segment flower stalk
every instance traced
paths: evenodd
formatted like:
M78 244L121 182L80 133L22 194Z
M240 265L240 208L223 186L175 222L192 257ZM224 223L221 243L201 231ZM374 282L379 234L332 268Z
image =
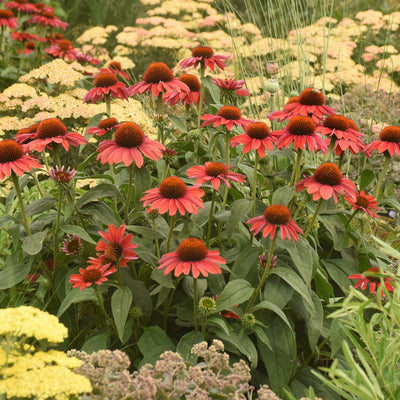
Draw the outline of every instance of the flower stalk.
M13 172L12 171L11 177L13 181L14 185L20 205L23 222L27 235L31 236L32 234L29 225L25 209L21 192L21 188L20 188L18 176Z

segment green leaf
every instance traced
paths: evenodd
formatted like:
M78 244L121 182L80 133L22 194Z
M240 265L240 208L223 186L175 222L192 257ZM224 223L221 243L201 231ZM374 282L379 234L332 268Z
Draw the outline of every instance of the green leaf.
M109 334L107 333L102 333L91 337L87 340L85 342L83 345L81 350L89 354L102 350L107 349L108 345Z
M74 234L78 236L85 241L92 244L96 244L97 242L93 240L87 232L86 230L79 226L73 225L68 225L60 228L62 231L68 234Z
M132 293L130 289L126 287L122 288L118 288L113 294L111 300L111 307L114 320L117 329L119 337L122 343L122 340L126 321L132 302L133 298Z
M362 190L370 184L375 178L375 173L371 170L364 170L361 174L360 178L360 182L359 187L360 185L360 190Z
M268 374L269 380L269 387L279 395L282 396L284 388L287 388L293 371L297 364L296 343L293 331L286 326L280 318L275 318L271 323L268 330L268 335L273 350L271 350L266 346L258 346L260 354Z
M192 331L187 333L183 336L181 338L178 343L176 348L176 352L182 356L184 360L189 362L195 365L197 362L197 356L191 354L191 350L194 345L199 343L204 340L203 336L200 332L196 332Z
M20 264L15 265L11 264L6 265L0 272L0 290L8 289L12 287L20 282L27 277L30 271L31 267L30 265Z
M91 127L97 127L99 123L102 119L104 114L106 113L101 113L94 115L89 121L89 122L85 130L85 135L87 130L87 129Z
M328 302L330 297L333 296L333 288L329 282L328 276L327 275L325 271L324 271L320 268L319 267L316 271L314 278L315 280L315 288L317 293L319 297Z
M272 347L271 343L269 339L265 329L263 327L256 325L252 328L256 335L259 340L264 344L271 350L273 350Z
M217 315L216 315L209 317L207 320L207 325L221 328L224 333L229 336L232 330L225 320L221 316Z
M248 274L259 262L259 249L255 247L249 247L240 251L239 255L236 259L232 267L231 271L231 275L234 279L245 278Z
M147 363L152 363L154 364L162 353L169 350L174 352L175 347L172 341L167 335L164 330L157 326L152 326L148 328L144 328L144 332L140 338L138 342L138 347L144 357L143 358L139 365L139 368Z
M194 278L193 278L189 276L185 276L182 283L182 288L186 294L192 298L193 298L194 294ZM201 298L204 294L207 288L208 284L206 279L202 279L198 278L197 280L198 288L198 297Z
M235 305L240 304L248 300L254 291L254 288L245 280L241 279L237 279L229 282L223 290L219 296L216 302L216 312L222 311Z
M134 171L134 181L135 195L136 199L140 199L142 196L144 191L145 191L150 188L151 188L151 175L148 169L149 168L144 167L142 168L135 168Z
M219 104L220 102L220 90L218 86L212 82L212 81L210 76L206 76L203 80L202 82L204 85L209 91L213 101L215 102L213 103Z
M288 319L284 312L275 304L267 300L263 301L252 308L252 311L255 312L262 309L267 309L273 312L279 316L285 323L290 328L288 329L292 329L292 328Z
M28 236L23 240L22 247L23 251L30 255L34 255L38 254L41 250L43 245L43 242L46 236L46 232L38 232L30 236Z
M95 294L94 289L89 287L82 290L78 288L72 289L66 296L63 300L61 304L57 313L57 317L60 318L69 307L74 304L86 301L93 301L97 303L97 298Z
M322 263L325 267L330 277L336 282L343 292L348 291L352 283L347 277L351 274L350 270L349 273L345 272L347 265L343 265L343 260L339 259L332 259L328 260L321 260Z
M300 296L304 298L308 305L312 308L314 307L309 288L305 285L304 281L293 271L287 268L281 267L276 268L272 269L272 273L278 275L288 283Z
M31 203L26 206L26 214L28 217L31 216L36 215L49 210L56 202L56 198L50 197L45 197Z
M187 132L187 129L185 124L183 120L171 114L169 114L168 117L170 121L174 127L175 128L183 133Z
M290 242L282 244L289 254L296 268L306 283L310 283L312 279L313 275L313 263L314 257L313 253L314 251L307 240L300 236L299 235L299 240Z
M175 286L172 279L171 274L169 274L165 275L163 271L156 269L151 272L151 278L158 283L163 287L174 289L176 287Z
M387 243L378 238L374 236L371 237L377 242L377 243L380 247L380 250L391 257L396 258L394 259L400 260L400 252L395 249Z
M270 299L271 302L278 306L278 308L283 309L289 301L293 295L294 291L292 287L282 279L276 275L271 274L267 280L264 289L264 294L263 298Z
M86 204L94 200L100 199L106 197L115 196L121 199L121 195L117 187L112 184L106 183L101 183L88 191L76 202L79 209Z
M129 232L134 232L139 234L143 236L143 238L151 239L151 240L164 238L163 237L163 235L162 235L158 232L150 228L142 226L132 225L127 225L125 229Z
M341 218L337 215L332 214L328 215L322 215L318 215L318 220L321 221L330 234L331 234L335 249L339 251L341 250L345 241L346 230L345 229Z
M279 204L287 206L293 197L296 192L294 186L284 186L274 191L271 202L271 204Z
M231 208L231 214L228 220L226 232L229 239L231 238L233 233L235 232L240 221L248 214L251 209L252 205L252 201L248 199L240 199L233 202Z

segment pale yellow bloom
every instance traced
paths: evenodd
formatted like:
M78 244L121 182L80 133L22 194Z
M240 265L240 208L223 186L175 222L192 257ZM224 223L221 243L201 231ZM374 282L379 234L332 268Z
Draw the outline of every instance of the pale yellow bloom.
M3 95L7 97L8 99L15 98L31 98L37 96L37 92L36 91L33 87L28 85L24 83L15 83L7 88L3 91Z
M0 335L4 335L20 337L21 336L32 337L38 340L47 340L48 342L55 343L63 342L66 337L67 337L68 331L66 327L58 321L57 317L46 312L30 306L21 306L16 308L6 308L0 310Z

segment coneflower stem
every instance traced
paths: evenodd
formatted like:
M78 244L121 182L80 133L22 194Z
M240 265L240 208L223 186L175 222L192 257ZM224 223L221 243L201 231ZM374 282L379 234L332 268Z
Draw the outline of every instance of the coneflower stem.
M296 162L294 167L293 170L290 182L290 186L294 185L298 180L300 176L301 161L302 159L303 150L299 148L297 151Z
M271 243L265 268L263 274L257 287L253 293L250 299L246 309L245 313L249 313L256 299L264 285L266 280L270 274L271 267L271 263L273 255L276 240L277 236L276 232L275 235Z
M161 121L163 110L162 93L160 93L157 98L157 113L158 137L158 141L162 143L163 144L165 144L163 125L162 121Z
M117 271L118 279L120 283L121 288L124 288L125 286L122 276L120 266L120 262L119 258L116 262L116 267Z
M205 68L204 63L201 63L200 66L200 96L198 109L197 128L197 132L199 135L201 125L201 121L202 107L204 96L204 82Z
M352 214L348 220L345 225L345 228L347 228L352 220L355 216L359 209L355 209Z
M61 169L62 168L61 163L60 154L58 144L55 144L53 147L54 160L59 169Z
M170 221L170 227L168 236L166 244L166 251L169 252L170 248L170 244L173 233L173 232L175 225L175 219L176 221L175 215L172 215Z
M106 113L109 118L111 118L111 98L110 94L107 94L106 97Z
M228 167L230 164L230 141L229 132L228 132L225 137L226 145L226 163Z
M104 307L103 300L99 292L98 286L99 285L95 284L93 285L97 300L99 306L104 316L109 323L112 329L117 335L118 337L118 331L113 320L110 317Z
M60 228L61 210L62 206L63 194L63 189L60 184L59 187L59 193L58 198L57 211L56 224L54 232L54 251L53 255L54 263L54 268L55 270L58 265L58 235Z
M197 278L193 278L193 302L194 326L195 332L199 331L198 330L198 286Z
M206 247L208 247L211 235L212 221L213 211L215 203L216 191L217 190L213 189L212 199L211 204L208 222L207 232L206 241Z
M374 195L378 200L380 192L380 191L383 181L383 180L386 176L387 170L388 169L391 158L390 157L385 155L386 159L385 158L385 163L382 171L379 177L377 184L375 188Z
M336 137L332 135L329 147L326 154L325 155L324 162L325 162L329 161L330 157L333 152L334 147L336 142Z
M129 208L132 191L133 181L133 171L134 165L133 163L128 167L129 173L128 189L126 202L125 205L124 216L124 220L127 225L129 222Z
M18 176L13 172L12 171L11 177L13 181L17 195L19 201L23 222L23 224L25 228L27 235L31 236L32 234L30 230L28 220L27 218L22 196L21 192L21 188L20 188Z
M253 180L253 181L252 202L253 200L252 211L252 216L254 219L255 215L256 202L257 188L258 168L258 166L259 156L257 150L255 153L254 165Z
M308 235L312 229L313 226L318 214L322 204L323 200L323 198L320 198L319 203L318 201L317 207L312 217L306 230L304 234L304 238L307 238Z
M155 239L156 250L158 259L162 258L161 257L160 248L159 244L158 239ZM153 218L152 222L153 230L156 231L157 231L155 221Z

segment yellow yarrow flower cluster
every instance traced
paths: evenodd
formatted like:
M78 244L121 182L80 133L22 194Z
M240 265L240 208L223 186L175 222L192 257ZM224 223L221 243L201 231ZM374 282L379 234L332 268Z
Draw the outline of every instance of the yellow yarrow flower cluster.
M69 333L66 327L58 321L57 317L46 312L30 306L22 306L15 308L0 309L0 335L20 337L21 336L25 336L34 338L38 340L46 340L51 343L62 343Z

